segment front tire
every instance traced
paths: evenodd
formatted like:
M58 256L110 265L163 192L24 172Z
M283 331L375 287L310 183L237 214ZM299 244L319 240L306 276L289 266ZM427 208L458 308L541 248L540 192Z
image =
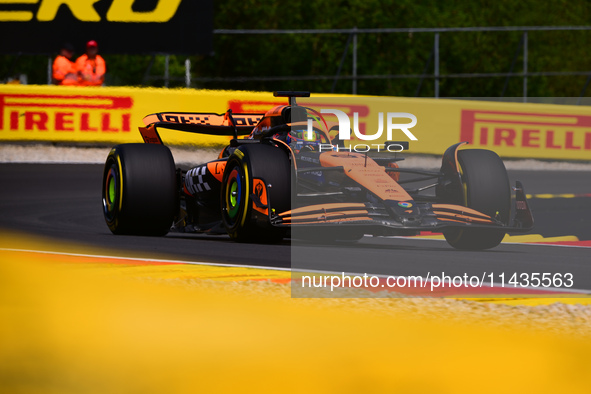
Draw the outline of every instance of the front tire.
M108 155L104 169L102 191L103 211L106 223L111 231L115 234L160 236L165 235L170 229L177 210L178 198L174 160L169 149L163 145L143 144L122 144L114 147Z
M502 161L496 153L489 150L477 149L470 149L457 152L462 184L461 200L452 203L471 208L495 218L506 225L510 217L511 195L509 180L506 169ZM474 228L476 229L462 228L451 228L443 231L446 241L455 248L466 250L481 250L495 247L500 244L505 234L505 230Z
M236 149L229 158L224 171L221 194L222 220L225 228L232 239L239 242L250 242L273 243L278 242L283 239L286 233L285 229L274 227L269 223L268 214L261 212L264 208L255 209L256 204L253 197L262 193L262 182L255 186L255 179L263 180L265 189L268 196L267 200L271 205L266 208L276 213L288 211L291 205L291 163L286 153L274 146L262 144L245 144Z

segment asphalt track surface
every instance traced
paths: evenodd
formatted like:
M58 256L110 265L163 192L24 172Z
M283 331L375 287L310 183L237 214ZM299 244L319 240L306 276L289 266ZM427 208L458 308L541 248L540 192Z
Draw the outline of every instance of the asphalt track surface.
M470 275L527 273L572 273L574 281L573 288L591 290L591 248L519 244L503 244L491 250L474 252L454 250L443 241L396 238L365 237L357 245L343 244L334 245L306 244L293 248L289 240L277 245L243 244L234 243L226 236L213 236L172 233L164 237L115 236L111 234L103 219L101 201L102 165L44 164L0 164L0 230L13 230L74 242L78 245L116 251L119 255L177 259L190 261L278 267L289 267L325 271L393 275L439 275L443 272L447 275ZM591 196L565 198L535 198L529 201L537 224L533 233L549 237L573 235L582 240L591 240ZM509 171L513 185L516 178L522 181L528 194L591 194L591 173L582 171Z

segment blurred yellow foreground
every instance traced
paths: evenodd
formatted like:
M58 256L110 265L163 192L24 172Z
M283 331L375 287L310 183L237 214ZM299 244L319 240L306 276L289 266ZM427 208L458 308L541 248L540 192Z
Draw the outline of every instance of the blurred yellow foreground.
M435 393L589 393L591 342L588 337L527 329L508 320L505 328L492 326L468 312L458 312L458 319L443 318L437 315L418 317L409 312L371 313L360 299L334 300L290 299L289 286L262 282L243 283L203 281L152 281L114 274L115 266L106 264L98 270L84 269L85 265L65 264L43 255L24 258L19 253L2 251L0 255L0 393L102 393L317 392L351 393L372 392Z

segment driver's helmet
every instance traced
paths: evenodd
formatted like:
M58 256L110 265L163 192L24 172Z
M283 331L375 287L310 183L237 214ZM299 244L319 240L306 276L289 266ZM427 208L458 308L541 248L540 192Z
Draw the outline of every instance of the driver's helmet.
M320 151L320 145L330 143L324 134L319 130L315 128L309 132L306 124L301 125L297 124L292 124L290 131L280 138L287 143L296 154L302 151Z

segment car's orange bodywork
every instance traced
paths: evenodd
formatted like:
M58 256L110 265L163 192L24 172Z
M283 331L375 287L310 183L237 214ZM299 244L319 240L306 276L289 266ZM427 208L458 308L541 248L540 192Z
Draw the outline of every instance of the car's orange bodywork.
M467 207L450 203L444 199L430 201L416 200L416 194L403 187L400 182L400 168L395 160L376 161L366 154L344 149L331 149L302 153L280 135L295 129L304 130L311 125L320 136L321 143L332 144L336 123L328 122L317 112L309 108L297 106L290 95L290 105L281 105L273 107L264 114L239 113L233 114L230 110L223 114L166 112L148 115L144 119L145 127L140 127L140 133L146 143L163 144L156 128L160 127L198 133L234 136L233 141L220 152L218 159L199 167L199 181L211 188L222 183L227 157L245 143L266 143L285 151L290 161L294 180L293 185L298 188L300 178L314 176L321 182L327 183L325 173L336 174L347 181L336 186L347 189L346 184L360 191L352 201L330 200L319 203L300 202L298 197L345 195L338 192L299 193L299 189L293 191L292 209L277 213L272 207L274 201L269 201L268 186L263 179L253 178L249 189L259 197L251 203L252 210L275 226L356 225L386 227L397 233L401 231L429 230L451 226L510 228L510 223L502 223L496 218ZM443 154L441 171L429 174L433 178L439 178L438 185L460 182L461 171L458 159L458 148L465 143L457 143ZM520 221L512 227L518 231L525 231L534 224L523 191L517 193L517 215ZM183 187L187 197L200 197L189 191L198 189Z

